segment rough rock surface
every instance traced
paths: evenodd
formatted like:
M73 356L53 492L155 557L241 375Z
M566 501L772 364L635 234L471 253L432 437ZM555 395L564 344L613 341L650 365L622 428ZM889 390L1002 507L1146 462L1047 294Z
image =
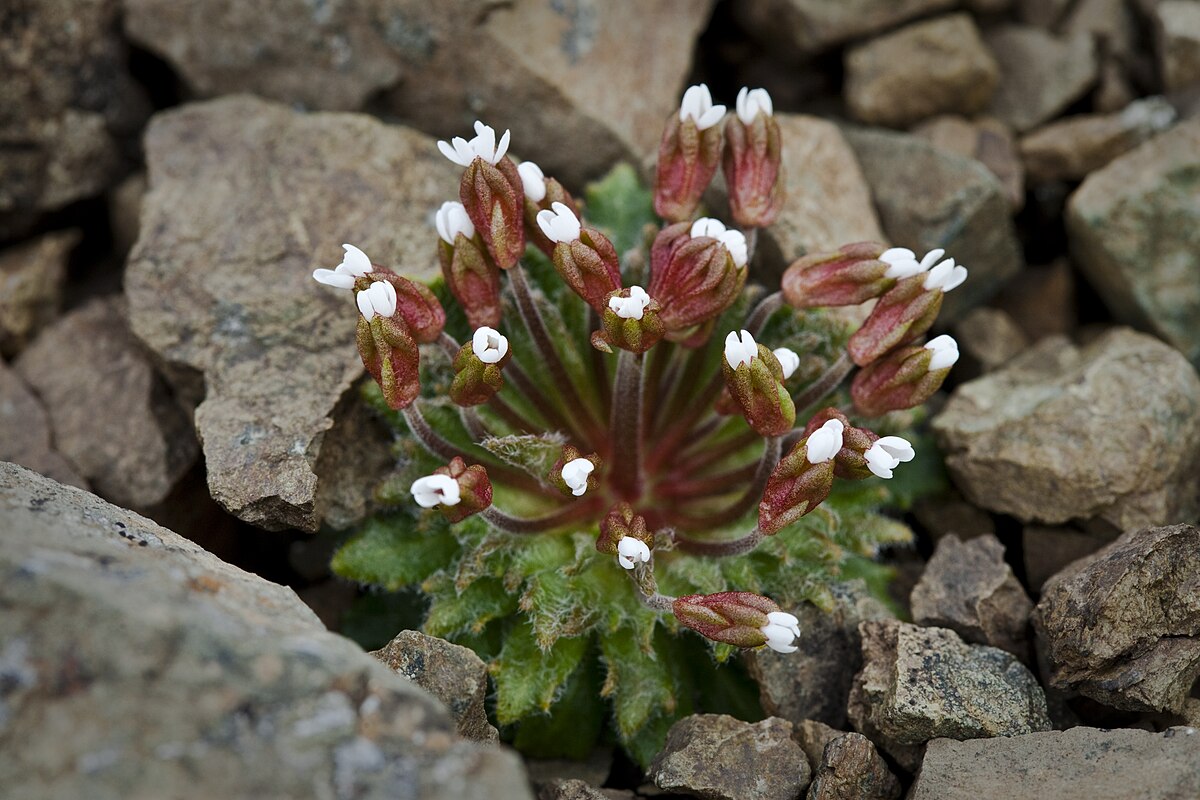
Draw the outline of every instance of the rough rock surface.
M1146 335L1122 328L1107 331L1081 348L1060 337L1047 338L999 370L958 387L932 424L953 479L969 500L983 508L1020 519L1054 524L1095 517L1117 530L1194 517L1200 509L1195 465L1200 456L1200 376L1177 351Z
M793 737L801 747L804 752L813 771L819 767L826 745L838 738L845 735L846 731L835 729L821 722L813 720L805 720L794 726Z
M1200 265L1195 257L1200 247L1200 155L1200 119L1187 121L1110 163L1106 168L1092 174L1071 197L1065 217L1074 261L1119 319L1153 332L1173 344L1196 364L1200 359Z
M538 796L538 800L636 800L636 796L633 791L597 788L581 780L575 779L570 779L555 782L542 788Z
M933 495L925 495L914 503L912 510L917 520L926 530L935 542L948 535L952 535L962 539L968 539L983 535L991 535L995 533L995 524L990 515L968 502L954 488L950 488Z
M460 173L426 136L357 115L300 114L276 104L247 97L234 97L182 107L155 117L145 137L150 186L144 205L142 234L130 257L125 282L133 328L168 364L180 392L203 398L194 418L203 443L210 491L216 500L241 518L264 527L317 529L345 470L353 470L359 487L369 492L374 480L361 466L377 457L371 448L387 449L387 439L369 438L346 459L322 459L334 422L332 414L363 372L354 344L355 307L348 293L314 283L311 270L340 262L342 241L355 243L376 260L421 281L436 275L431 214L455 190Z
M895 800L901 795L901 786L869 739L859 733L848 733L833 740L826 745L819 767L815 771L807 796L807 800Z
M55 449L62 453L102 496L124 507L145 508L161 502L194 462L199 449L188 418L150 362L149 355L129 330L120 298L100 298L67 314L40 335L15 362L15 369L40 398L49 417Z
M376 798L530 798L523 772L512 753L458 739L449 713L431 696L386 668L343 637L328 633L292 591L230 566L194 544L137 515L13 465L0 466L0 640L4 714L0 726L0 783L12 797L87 797L102 800L133 797L281 799L304 796Z
M0 253L0 356L12 358L33 339L37 332L58 315L68 258L81 237L77 230L52 233Z
M1156 32L1158 36L1159 68L1165 87L1169 91L1200 87L1200 6L1192 0L1162 0L1155 8Z
M53 447L50 426L44 407L21 377L0 359L0 462L16 463L61 482L84 488L88 485L70 463Z
M857 626L863 621L892 618L888 609L868 594L861 582L834 586L835 608L827 613L807 603L794 610L804 634L797 642L798 650L784 659L769 651L752 651L746 655L748 667L759 686L761 703L766 712L799 725L805 720L815 720L837 727L844 727L846 720L846 703L854 673L861 663L861 641Z
M1022 544L1027 584L1035 593L1040 593L1045 583L1056 574L1071 563L1095 552L1113 540L1115 535L1108 536L1067 526L1046 526L1033 524L1024 526L1022 530Z
M1007 312L1032 343L1054 334L1069 335L1077 327L1076 279L1068 259L1060 258L1047 265L1029 266L1008 283L992 301L993 305Z
M846 133L871 187L883 227L892 244L923 253L938 247L971 271L967 281L947 295L939 320L945 325L962 316L969 308L982 303L1021 268L1022 258L1011 220L1007 194L995 176L976 160L948 153L917 137L905 134L870 130L851 130Z
M683 718L671 727L664 748L649 766L648 775L661 790L682 792L706 800L794 800L808 784L811 776L808 762L801 748L791 738L793 728L790 722L774 717L752 724L721 714L699 714Z
M1016 798L1051 798L1065 800L1180 800L1194 796L1200 781L1200 733L1196 729L1178 727L1159 733L1130 729L1107 730L1079 727L1063 731L1044 732L1012 737L963 741L939 739L929 743L920 775L908 795L909 800L1012 800Z
M447 705L456 720L458 732L467 739L494 742L498 740L498 730L487 721L485 704L487 689L487 668L483 661L470 649L415 631L402 631L383 648L371 654L399 674L413 681Z
M1127 710L1180 712L1200 671L1200 529L1187 524L1131 531L1089 557L1073 563L1048 582L1033 618L1052 670L1051 683L1058 688L1074 690L1103 703Z
M818 52L848 41L890 29L908 20L956 6L955 0L846 0L838 3L825 0L743 0L732 5L741 22L758 37L789 51Z
M993 647L966 644L952 631L940 628L924 628L896 621L864 622L859 626L863 639L863 668L855 678L848 714L857 729L869 736L876 730L888 741L903 745L917 745L939 737L959 739L1017 735L1051 728L1044 693L1029 670L1008 653Z
M992 371L1027 349L1029 342L1024 333L1012 318L1004 311L987 306L971 310L953 329L964 355L977 364L983 373Z
M1007 123L1018 132L1024 132L1052 118L1080 97L1096 82L1097 64L1094 38L1084 31L1068 37L1058 37L1038 28L1019 25L1005 25L993 29L985 35L985 41L998 62L1001 74L1000 82L993 97L990 113Z
M953 536L942 537L911 597L913 620L918 624L952 629L968 642L990 645L1008 651L1025 661L1029 656L1027 627L1033 604L1004 559L1004 547L994 535L983 535L964 542Z
M972 116L986 108L998 81L998 68L983 42L970 14L959 13L916 23L849 49L845 56L846 83L843 93L851 115L863 122L894 127L905 127L937 114L952 111Z
M991 171L1004 187L1013 210L1019 210L1025 202L1024 175L1023 166L1017 152L1012 132L1005 123L991 117L982 117L972 120L952 115L942 115L931 119L912 129L913 133L932 142L936 146L947 151L976 159Z

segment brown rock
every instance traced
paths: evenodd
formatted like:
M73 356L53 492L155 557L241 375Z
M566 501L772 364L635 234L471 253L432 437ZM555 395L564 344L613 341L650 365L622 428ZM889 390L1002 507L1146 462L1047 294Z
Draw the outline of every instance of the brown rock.
M13 358L30 342L37 333L58 315L69 256L80 240L80 231L71 230L48 234L35 240L0 253L0 357Z
M756 36L790 53L797 51L808 53L818 52L846 42L888 30L906 21L955 7L955 0L851 0L833 3L822 0L743 0L732 5L740 22Z
M147 188L147 178L145 172L137 172L127 177L109 192L107 200L112 231L113 249L123 260L138 239L141 208Z
M946 536L952 535L964 540L984 535L995 535L995 525L990 515L969 503L955 489L951 488L934 495L926 495L918 499L913 506L913 514L935 542Z
M1093 553L1112 541L1112 537L1064 526L1025 525L1022 531L1022 542L1027 584L1033 592L1040 593L1048 580L1071 563Z
M983 372L989 372L1004 364L1026 349L1030 343L1023 332L1007 313L998 309L985 307L972 310L955 326L954 331L964 354L979 364Z
M52 445L49 421L41 403L17 373L0 360L0 461L18 464L60 482L86 489L87 483L74 468Z
M950 115L942 115L929 120L913 129L913 133L932 142L935 146L948 152L976 159L991 171L1003 185L1013 210L1019 210L1024 204L1024 173L1022 164L1016 153L1016 147L1011 130L1003 123L991 117L983 117L973 120Z
M830 742L825 748L822 760L814 775L807 796L807 800L895 800L901 795L901 785L869 739L857 733L848 733Z
M1130 58L1137 45L1138 22L1127 0L1076 0L1069 13L1058 28L1059 33L1070 36L1082 33L1090 35L1094 38L1100 50L1106 55L1125 60Z
M1131 531L1092 555L1072 564L1047 582L1033 619L1052 671L1051 684L1058 688L1073 690L1105 704L1127 710L1180 712L1200 671L1200 530L1188 524Z
M1063 258L1046 265L1027 267L1008 283L993 300L993 305L1007 312L1033 343L1051 335L1071 333L1076 327L1078 315L1075 298L1075 277L1068 259Z
M793 737L800 745L806 756L813 771L820 766L826 745L836 739L845 735L846 731L838 730L818 721L812 720L805 720L794 726Z
M637 796L633 791L601 788L596 788L581 780L575 779L568 779L554 782L543 787L538 796L539 800L636 800Z
M985 47L970 14L959 13L916 23L849 49L845 57L846 80L844 94L850 113L863 122L894 127L906 127L936 114L954 111L970 115L986 109L998 80L998 67Z
M41 399L50 419L55 446L103 496L125 507L144 508L161 502L194 462L198 449L190 421L152 365L148 355L129 330L120 299L96 299L60 319L23 352L14 367Z
M1018 25L1006 25L990 30L984 38L999 65L1001 77L989 111L1019 132L1024 132L1054 117L1085 93L1096 82L1097 66L1094 40L1090 34L1082 33L1063 38L1056 37L1038 28Z
M1156 5L1155 16L1160 73L1166 90L1171 91L1193 88L1200 85L1200 5L1190 0L1163 0Z
M941 539L920 581L913 590L911 604L914 622L921 625L949 628L969 642L994 646L1007 651L1026 661L1030 657L1027 628L1033 605L1004 559L1004 548L994 536L985 535L963 542L951 535Z
M1138 98L1138 94L1132 85L1125 66L1115 57L1105 56L1101 61L1098 82L1092 96L1093 110L1098 113L1115 113L1121 111Z
M1030 25L1048 29L1055 28L1067 11L1073 0L1017 0L1017 16L1021 21Z

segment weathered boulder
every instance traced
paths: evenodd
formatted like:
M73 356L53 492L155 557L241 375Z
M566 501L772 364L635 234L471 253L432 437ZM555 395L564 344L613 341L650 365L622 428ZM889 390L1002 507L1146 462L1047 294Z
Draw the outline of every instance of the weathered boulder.
M1155 22L1160 74L1166 89L1170 91L1200 87L1200 5L1190 0L1163 0L1155 5Z
M1060 337L1048 337L998 370L958 387L932 424L952 477L966 497L980 507L1020 519L1055 524L1092 517L1116 530L1194 517L1200 510L1200 487L1195 476L1200 453L1200 377L1178 352L1147 335L1121 328L1108 331L1081 348Z
M0 783L12 797L87 797L102 800L133 797L281 799L305 796L376 798L531 798L519 761L510 752L458 739L449 713L432 696L388 670L348 640L328 632L291 591L222 562L198 546L140 516L12 465L0 465L0 667L4 714L0 719Z
M538 800L636 800L637 796L633 791L597 788L581 780L575 779L570 779L555 782L544 786L538 796Z
M793 727L793 739L801 746L811 767L814 772L820 765L826 745L838 738L845 735L846 731L837 729L816 720L804 720Z
M1187 524L1131 531L1095 553L1070 565L1047 583L1033 620L1051 669L1051 684L1057 688L1074 690L1100 702L1127 710L1180 712L1200 672L1200 529Z
M1020 25L1004 25L992 29L985 36L985 41L998 63L1001 75L999 84L993 96L990 112L1019 132L1024 132L1054 117L1087 92L1097 79L1097 63L1094 38L1088 33L1082 32L1066 37L1057 37L1039 28Z
M69 255L79 242L80 234L76 229L48 234L0 253L0 356L12 358L33 339L35 335L58 315Z
M1017 152L1012 132L1005 123L991 117L980 117L972 120L952 115L942 115L933 118L913 128L912 133L928 140L940 149L977 160L990 170L1003 185L1011 207L1014 211L1023 207L1025 199L1025 183L1023 166Z
M0 359L0 462L13 462L61 482L87 489L87 483L64 456L53 447L49 420L40 401L20 376Z
M870 740L858 733L848 733L831 741L825 746L820 764L815 771L805 800L895 800L901 795L901 786Z
M1028 339L1013 319L1004 311L988 307L975 308L962 318L954 328L956 339L964 355L983 372L989 372L1001 366L1025 350L1029 345Z
M816 53L849 41L887 30L908 20L955 7L955 0L850 0L833 3L823 0L741 0L732 7L740 22L757 37L786 52Z

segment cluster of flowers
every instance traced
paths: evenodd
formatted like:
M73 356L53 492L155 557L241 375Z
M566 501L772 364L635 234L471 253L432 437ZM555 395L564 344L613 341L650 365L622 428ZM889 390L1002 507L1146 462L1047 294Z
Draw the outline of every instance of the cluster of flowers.
M965 279L967 271L937 249L920 258L910 250L863 243L801 258L786 269L781 290L762 299L741 328L726 333L721 368L724 383L695 393L700 408L647 448L644 354L661 344L693 352L710 341L717 320L743 293L757 230L775 221L784 200L779 127L766 91L742 89L732 116L701 85L689 88L662 135L654 192L654 209L665 222L649 249L649 286L624 285L617 251L605 234L581 221L580 206L564 187L529 160L516 165L507 155L509 137L477 121L473 138L438 143L443 155L463 168L458 201L445 202L436 215L437 249L445 282L476 332L461 346L444 332L445 311L429 289L372 262L351 244L338 268L313 273L318 282L354 291L359 311L357 341L362 360L392 408L402 411L416 438L447 464L412 484L413 500L456 521L478 513L498 528L518 532L554 530L599 517L598 549L629 571L643 600L710 639L738 646L794 651L799 623L769 599L746 591L671 598L658 593L652 570L656 548L716 556L744 553L812 511L829 496L835 479L891 478L896 467L916 455L908 441L855 426L843 411L828 407L798 427L795 413L827 396L858 366L850 388L855 412L868 417L921 404L939 388L958 356L955 340L943 335L923 343L946 294ZM453 362L450 397L463 411L466 428L482 437L491 433L473 407L486 404L516 433L536 433L538 427L499 397L513 353L499 329L503 318L502 285L505 274L517 311L551 380L539 385L523 374L520 390L560 423L569 440L547 478L567 503L543 518L520 519L495 508L488 468L469 463L428 424L418 407L420 344L439 344ZM570 417L587 409L564 369L520 262L528 243L551 259L559 276L591 309L590 345L603 354L619 353L612 385L607 388L608 428ZM724 512L700 519L679 510L668 489L695 476L674 474L662 453L684 441L703 442L721 416L740 415L765 445L759 463L736 473L709 475L699 484L717 487L740 475L746 493ZM797 352L756 342L767 319L785 304L795 309L859 305L871 299L875 305L838 362L796 398L787 384L801 362ZM714 218L692 219L719 166L723 169L734 230ZM713 541L703 535L750 512L758 507L758 527L740 539Z

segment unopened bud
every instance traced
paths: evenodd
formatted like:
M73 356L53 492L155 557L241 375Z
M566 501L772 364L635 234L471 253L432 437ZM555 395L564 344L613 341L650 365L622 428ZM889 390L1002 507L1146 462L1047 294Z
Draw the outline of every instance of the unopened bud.
M595 546L598 552L616 556L622 567L632 569L638 563L645 563L649 561L654 542L653 532L649 531L644 517L636 513L628 503L622 502L613 506L600 523L600 535Z
M521 176L525 195L524 203L525 239L539 248L548 258L552 258L556 242L547 237L537 222L538 215L543 211L550 211L557 202L570 210L575 217L579 217L579 210L569 192L555 178L546 178L539 166L529 160L518 165L518 172Z
M712 640L746 648L760 647L766 645L779 652L790 653L797 649L793 642L800 634L798 618L780 610L778 605L769 599L750 592L722 592L708 595L692 595L676 598L672 610L679 622Z
M796 412L790 393L785 387L782 367L777 357L763 345L756 343L750 333L743 331L730 333L726 338L722 368L730 395L737 403L751 428L762 436L781 436L794 426Z
M665 329L660 319L658 303L639 286L634 286L610 294L607 307L600 315L601 329L592 333L592 345L603 352L611 352L614 347L640 354L649 350L662 339Z
M480 327L475 332L471 341L461 348L453 363L455 374L449 393L452 400L459 406L472 406L487 402L503 387L504 383L501 371L511 358L508 339L490 327Z
M720 162L722 135L719 122L725 113L725 106L713 105L708 88L702 84L689 88L685 94L679 112L669 118L660 144L656 174L654 202L655 212L668 221L679 222L690 218L698 205Z
M865 242L844 246L835 252L810 254L792 263L785 272L781 284L785 302L795 308L806 308L857 305L882 294L895 284L895 279L889 276L890 265L881 259L883 247L877 243Z
M693 335L698 327L715 319L735 302L747 281L747 245L744 235L739 231L726 229L717 219L703 218L688 226L685 222L665 227L657 236L651 251L651 277L650 294L659 301L664 326L673 341L681 341Z
M958 358L958 347L954 339L946 334L935 338L923 346L903 347L861 369L855 376L851 385L851 396L857 411L866 416L878 416L890 411L912 408L925 402L940 388L951 368Z
M448 288L463 308L469 323L476 327L498 325L502 316L500 274L499 269L492 260L461 203L449 202L443 204L437 215L437 227L439 235L438 251L442 272Z
M435 470L433 474L419 479L412 484L411 491L415 501L423 508L436 508L451 522L458 522L489 507L492 503L493 490L485 468L481 465L467 466L462 457L454 457L448 465Z
M834 474L836 478L860 480L874 475L881 478L890 479L896 466L915 458L915 452L911 444L901 437L891 436L880 437L868 429L854 426L839 409L827 408L814 415L805 429L805 434L810 435L831 420L837 420L842 426L842 445L834 460Z
M552 469L549 476L550 480L563 494L578 497L583 496L587 491L595 489L598 484L598 471L603 462L595 452L584 456L579 449L569 444L564 446L560 457Z
M565 283L599 313L603 314L608 305L610 294L621 289L620 265L615 249L606 236L596 229L582 226L574 212L563 203L554 203L552 209L541 211L537 216L537 223L547 238L555 243L552 257L557 271Z
M768 535L773 535L808 514L827 498L832 488L835 469L835 459L842 450L846 425L839 419L832 417L795 445L773 470L765 488L759 507L759 530Z
M723 165L732 217L742 227L765 227L775 220L783 204L783 189L781 155L781 135L778 123L773 116L771 99L765 90L743 87L737 98L737 114L727 120L725 127L726 146L724 150Z
M460 199L494 263L503 270L512 267L524 252L524 192L522 179L514 163L506 155L509 135L506 131L499 144L495 145L495 133L490 127L476 121L477 136L469 142L455 137L452 146L440 141L439 146L447 157L459 164L470 157L460 183Z

